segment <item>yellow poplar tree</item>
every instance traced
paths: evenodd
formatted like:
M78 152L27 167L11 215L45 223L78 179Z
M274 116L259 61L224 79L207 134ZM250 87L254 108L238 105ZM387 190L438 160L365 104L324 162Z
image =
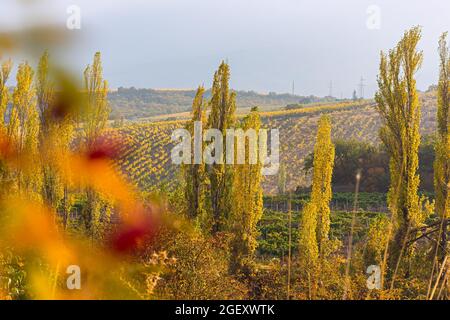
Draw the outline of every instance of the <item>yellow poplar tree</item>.
M93 64L87 66L84 72L84 89L87 101L85 110L83 110L81 119L82 121L82 129L84 136L85 149L89 150L94 147L95 143L101 135L106 126L110 111L110 108L107 100L108 88L107 81L103 79L103 72L100 53L98 51L94 57ZM86 231L91 235L95 234L95 229L100 218L102 201L101 196L91 188L87 188L86 193L86 204L83 211L83 217Z
M253 108L250 114L244 118L241 126L243 131L254 130L256 143L252 144L249 142L249 138L245 138L245 143L244 147L245 153L245 162L242 164L236 164L233 185L233 209L234 239L232 243L232 248L231 271L235 273L241 272L244 274L249 274L257 245L257 223L261 219L263 210L263 203L261 181L261 171L262 167L261 160L258 153L258 137L261 126L261 120L257 108ZM250 155L251 151L256 157L256 164L250 163Z
M40 123L41 128L39 137L40 153L42 157L43 175L43 188L42 192L44 201L50 206L57 210L58 202L62 196L62 189L58 187L60 186L57 175L54 168L54 161L53 157L57 149L52 140L53 140L59 136L50 134L53 128L53 124L51 114L51 104L53 103L54 95L54 88L49 78L48 68L49 58L48 52L45 52L40 58L37 70L36 79L36 85L37 105L39 113Z
M38 157L38 146L39 124L38 113L36 107L36 91L33 82L34 72L28 63L25 62L19 65L17 76L17 84L14 90L12 98L12 105L7 130L9 138L16 144L19 157L26 163L26 170L21 169L17 169L15 173L16 174L17 188L20 193L24 193L39 200L42 182L40 174L39 161L35 161Z
M49 66L49 55L46 51L41 57L39 61L36 77L37 104L39 113L40 121L39 150L42 158L43 184L42 192L44 201L50 206L56 210L60 210L63 214L63 225L66 225L68 215L67 200L67 188L62 182L61 173L57 171L57 162L64 161L69 151L73 132L73 120L71 116L68 112L59 116L55 116L57 100L58 99L56 90L54 80L50 79ZM66 90L63 88L57 88L60 90Z
M442 248L445 250L447 243L447 224L445 219L450 217L450 157L450 134L449 129L450 115L449 111L450 99L450 55L446 39L448 33L444 33L441 37L439 43L440 69L440 74L437 95L438 100L437 115L437 132L436 155L434 166L434 179L436 198L436 211L443 222L441 233L441 240Z
M205 165L202 160L200 164L194 163L194 155L192 152L191 159L191 164L183 165L185 181L185 195L187 206L188 216L193 219L202 217L205 213L206 181ZM206 124L206 120L203 97L205 91L203 87L199 87L193 102L192 109L192 119L187 127L191 135L191 146L194 151L194 122L200 122L202 125L202 129ZM200 139L203 139L203 129L202 131ZM199 141L203 146L203 140Z
M334 165L335 149L331 139L331 123L329 118L323 115L319 120L316 144L314 148L313 173L313 177L311 199L317 214L317 241L320 253L324 243L328 240L328 238L330 227L330 210L329 206L332 196L332 192L331 185L333 169Z
M12 66L11 60L7 60L1 64L0 77L0 134L6 134L6 121L5 123L6 118L7 106L10 99L10 96L8 88L6 84L9 78Z
M12 66L11 60L7 60L1 64L0 77L0 143L2 139L6 139L7 129L6 120L7 106L10 99L10 95L6 83L9 78ZM6 189L6 181L8 172L6 167L0 159L0 196Z
M312 191L310 200L303 209L299 233L299 251L302 264L308 277L310 296L316 291L317 279L317 273L319 265L319 258L325 257L323 250L329 238L330 222L330 210L329 205L332 195L331 183L334 164L335 148L331 139L331 124L330 120L327 116L323 116L319 119L316 142L314 147Z
M110 112L110 107L107 100L108 89L108 85L107 81L103 79L103 71L100 52L97 52L94 57L93 64L87 66L84 72L84 89L87 96L87 104L82 116L86 147L89 148L93 145L104 129L105 129Z
M309 270L317 265L319 254L316 229L317 229L317 211L313 203L309 202L303 208L300 226L299 235L299 247L300 259L303 265Z
M236 96L234 92L230 92L229 86L230 70L228 64L222 62L215 74L212 88L210 105L211 109L208 121L208 128L219 129L223 136L223 153L221 156L221 163L216 163L209 165L207 169L211 186L210 191L210 199L213 223L212 230L213 234L225 229L226 223L231 211L233 174L234 166L230 164L225 165L226 143L226 130L233 127L235 123Z
M393 264L397 262L401 247L408 232L408 228L418 225L424 221L420 208L420 200L418 194L419 178L418 171L418 151L420 143L419 127L421 114L419 101L416 86L415 74L420 67L423 59L423 54L417 50L417 45L421 38L421 30L418 26L405 33L401 40L394 49L390 50L388 54L382 52L378 80L379 89L375 96L376 106L382 120L382 126L380 130L380 137L390 156L390 169L391 183L388 195L388 204L393 216L395 235L393 243Z

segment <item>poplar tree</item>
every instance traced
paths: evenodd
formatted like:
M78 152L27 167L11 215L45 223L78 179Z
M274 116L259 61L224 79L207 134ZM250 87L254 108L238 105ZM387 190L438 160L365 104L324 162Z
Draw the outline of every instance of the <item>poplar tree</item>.
M52 140L58 137L58 135L51 135L52 127L51 108L54 98L54 87L49 78L49 55L46 51L41 57L39 61L36 77L36 85L37 105L39 113L40 125L41 128L39 137L40 153L42 157L43 177L43 198L45 202L57 210L58 202L62 196L62 189L59 188L60 184L59 185L58 177L52 164L54 162L53 157L57 149Z
M7 60L1 64L0 77L0 134L6 134L6 118L7 106L10 99L10 96L8 88L6 84L9 78L12 66L12 60Z
M13 92L12 99L12 105L7 130L7 136L16 144L18 156L22 159L37 159L39 127L39 122L38 113L36 107L36 91L33 82L34 73L28 62L20 63L17 73L17 84ZM26 170L22 169L17 169L15 173L16 175L17 186L19 193L27 193L27 195L39 199L41 185L40 170L37 163L33 161L26 161L27 165Z
M107 100L108 89L108 85L107 81L103 79L103 71L100 52L97 52L94 57L93 64L87 66L84 72L84 88L87 98L86 108L84 110L82 119L85 142L88 149L91 148L96 141L100 136L103 130L105 129L110 112L110 107Z
M316 266L319 256L319 251L317 239L317 210L312 202L308 202L303 208L302 213L299 234L299 247L300 259L303 265L304 265L308 272Z
M185 189L185 198L187 205L188 216L193 219L198 218L203 216L205 212L205 201L207 184L206 179L205 165L201 157L201 163L195 163L194 154L191 154L191 163L184 165ZM192 137L191 144L192 150L195 150L194 140L195 130L194 126L196 122L201 124L203 128L206 124L204 97L205 88L199 87L197 90L192 107L192 118L187 127ZM199 143L203 147L203 130L202 130Z
M7 138L7 126L6 122L8 101L10 101L10 96L8 88L6 84L9 78L12 66L11 60L7 60L1 64L0 77L0 143L4 142ZM6 184L8 175L8 171L6 166L0 158L0 196L7 189Z
M335 149L331 139L331 124L330 120L327 116L323 116L319 119L316 142L314 147L312 191L310 200L305 206L302 213L299 234L299 249L301 262L304 267L308 277L310 295L316 290L317 280L317 272L320 266L319 260L325 256L323 250L329 238L330 222L330 210L329 205L332 195L331 185L334 163Z
M210 191L210 199L213 223L212 230L213 234L225 229L226 223L231 211L233 174L234 166L230 164L225 165L226 143L226 130L233 127L235 123L236 96L234 92L230 93L229 84L230 72L228 64L222 62L215 74L212 88L210 105L211 109L208 121L208 128L217 129L223 134L223 153L220 155L218 163L208 165L207 170L211 186Z
M93 64L87 66L84 72L84 89L86 97L86 106L82 113L82 129L84 136L84 141L85 147L88 152L95 147L95 144L101 135L106 126L110 111L110 108L107 100L108 86L107 81L103 79L103 72L100 53L98 51L94 57ZM101 214L101 196L91 188L87 188L86 193L86 204L83 211L83 217L86 231L92 236L95 232L94 228Z
M242 164L236 164L233 186L234 195L233 198L233 209L234 239L232 243L232 248L231 271L237 273L249 274L257 245L257 223L261 219L263 210L263 203L261 181L261 174L262 164L258 154L258 137L261 126L261 120L257 108L253 108L250 114L244 118L241 127L244 132L253 132L254 144L250 143L249 138L245 137L244 147L245 155L245 162ZM256 163L251 163L249 155L252 153L257 156Z
M418 26L405 33L401 40L394 49L390 50L388 54L382 52L379 70L378 81L379 89L375 96L376 106L382 120L382 126L380 130L380 137L390 156L390 169L391 183L388 195L388 204L393 217L395 235L393 243L393 258L392 262L397 263L397 258L400 254L400 250L410 227L420 224L423 219L420 208L420 200L418 194L419 178L418 171L418 152L420 141L419 127L421 114L416 85L415 74L420 67L423 59L422 52L417 51L417 45L421 38L421 30Z
M332 192L331 185L333 169L334 165L335 149L331 139L331 124L330 119L326 116L322 116L319 120L316 143L314 149L313 172L313 177L311 197L311 202L316 210L317 220L317 229L316 231L319 253L321 252L323 246L328 239L330 227L330 210L329 206L332 196Z
M43 198L46 204L57 210L61 209L63 216L63 225L66 225L68 215L67 200L67 186L64 185L61 178L61 173L57 171L55 164L59 161L64 161L72 139L73 127L73 120L68 113L61 116L55 116L57 105L58 94L55 87L55 80L51 79L49 71L49 55L47 51L40 58L37 70L36 79L36 87L37 103L41 128L39 138L39 150L41 157L43 177L43 186L42 190ZM65 88L57 88L60 90L65 90Z
M445 253L447 242L447 224L446 220L450 215L450 162L450 134L449 129L450 115L449 111L450 99L450 55L446 39L448 33L444 33L441 37L439 43L440 69L440 74L437 93L438 102L437 109L437 130L436 153L436 157L434 165L434 181L436 197L435 207L438 215L442 220L441 240L441 247Z
M41 134L42 138L48 131L51 123L51 118L49 113L51 112L50 107L54 98L54 87L52 83L49 78L49 55L47 51L41 56L39 61L37 70L36 79L36 84L37 106L38 107L41 126Z

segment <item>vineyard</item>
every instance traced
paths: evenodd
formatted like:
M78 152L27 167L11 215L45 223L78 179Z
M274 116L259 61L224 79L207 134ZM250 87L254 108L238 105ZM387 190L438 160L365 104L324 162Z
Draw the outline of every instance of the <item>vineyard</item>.
M302 169L305 157L312 151L318 118L323 114L327 114L331 117L333 129L332 134L332 139L355 139L369 142L376 145L380 143L378 132L380 125L380 119L371 101L353 102L328 104L296 109L261 112L263 126L268 129L277 128L280 133L280 162L287 164L287 189L293 189L299 186L307 186L310 182L310 177L305 175ZM182 128L185 124L185 120L176 121L150 122L130 122L119 128L111 129L108 138L118 145L120 157L115 162L122 172L141 189L147 191L155 190L163 185L170 191L175 185L178 177L179 167L171 163L170 154L173 144L171 137L172 132L177 128ZM434 93L426 92L421 95L422 110L421 135L433 135L436 125L436 98ZM277 176L266 176L263 181L263 186L265 194L275 194L277 189Z
M117 119L122 117L126 119L139 119L156 116L170 118L170 114L190 111L192 102L195 95L195 90L183 89L184 90L164 89L147 89L125 88L120 87L116 90L111 90L108 94L108 99L111 105L112 111L111 118ZM299 103L305 104L318 103L324 103L336 100L335 98L331 97L301 96L290 94L278 94L274 92L267 94L263 94L252 91L244 91L240 90L236 92L237 94L237 102L241 107L246 108L257 105L263 108L269 108ZM209 98L212 93L208 89L204 95Z
M450 11L450 3L424 13L431 6L412 3L382 5L321 3L310 6L288 1L232 1L211 4L197 1L134 1L110 4L79 0L77 4L52 4L48 1L3 1L6 14L0 25L0 304L17 309L17 302L9 303L2 300L151 300L152 316L158 319L228 318L221 315L282 319L303 307L296 300L450 300L450 50L445 13Z
M150 123L150 124L144 123L129 125L119 129L113 129L108 134L108 138L112 144L114 144L120 157L116 160L116 164L129 180L145 191L151 191L161 187L165 183L172 181L176 178L176 166L170 163L170 151L173 145L171 138L172 131L183 126L183 122L175 122Z

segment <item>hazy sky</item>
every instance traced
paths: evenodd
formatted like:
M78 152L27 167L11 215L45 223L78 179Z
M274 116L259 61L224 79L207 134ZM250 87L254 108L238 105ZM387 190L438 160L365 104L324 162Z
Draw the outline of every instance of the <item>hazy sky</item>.
M417 75L419 89L425 89L437 80L438 72L437 41L442 32L450 29L450 1L444 0L265 0L67 0L18 1L32 4L18 6L17 1L0 0L0 30L19 27L33 17L40 17L47 22L53 21L64 29L68 15L65 11L70 4L78 5L81 10L81 30L70 31L82 37L76 43L66 48L65 57L71 57L71 64L80 70L90 61L95 51L102 51L105 77L109 80L111 87L126 86L161 88L193 88L202 83L209 86L215 69L222 59L227 59L231 66L233 88L260 91L290 92L294 80L296 94L328 95L329 83L333 81L333 95L350 97L362 75L366 80L366 96L375 91L380 50L392 48L399 39L405 29L415 25L423 25L423 39L420 46L424 51L425 59L422 69ZM371 8L379 9L379 21Z

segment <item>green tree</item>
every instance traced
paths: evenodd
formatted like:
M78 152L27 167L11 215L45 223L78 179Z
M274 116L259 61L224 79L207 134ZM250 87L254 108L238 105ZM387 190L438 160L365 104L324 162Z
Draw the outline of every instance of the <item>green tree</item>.
M207 183L206 178L205 165L202 158L200 163L195 163L194 154L191 155L191 164L185 164L183 167L185 182L185 198L187 206L187 212L189 217L193 219L204 217L206 204L205 203ZM203 87L199 87L193 102L192 109L192 118L187 127L192 137L191 144L192 150L195 150L194 139L195 123L200 124L204 127L206 123L205 108L203 97L205 91ZM203 129L201 132L201 140L203 136ZM198 142L203 146L203 140Z
M233 127L235 123L236 95L233 91L230 94L229 84L230 72L228 64L222 62L215 74L212 89L210 102L211 110L208 121L208 128L217 129L223 134L223 152L218 162L208 166L207 170L211 186L210 191L210 198L213 224L211 232L216 233L224 230L231 211L232 197L232 187L234 166L230 164L225 166L226 142L226 130Z

